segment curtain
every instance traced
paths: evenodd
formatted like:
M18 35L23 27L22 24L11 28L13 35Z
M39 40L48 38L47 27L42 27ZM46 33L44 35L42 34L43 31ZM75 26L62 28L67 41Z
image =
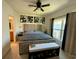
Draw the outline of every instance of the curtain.
M51 22L51 35L53 38L53 24L54 18L52 18L50 22Z
M70 14L67 14L66 17L66 21L65 25L63 38L62 44L62 48L64 51L65 46L66 36L67 32L67 28L68 24L67 25L68 21L68 15Z
M76 12L71 12L73 13L68 13L66 18L66 22L64 32L63 40L62 45L62 49L69 54L74 55L76 55Z

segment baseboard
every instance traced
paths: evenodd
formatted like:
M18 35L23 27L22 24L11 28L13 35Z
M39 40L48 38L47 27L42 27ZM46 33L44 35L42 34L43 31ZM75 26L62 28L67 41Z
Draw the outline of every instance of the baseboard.
M9 42L4 46L2 48L2 59L4 59L4 58L10 50L11 48L10 47L10 43Z

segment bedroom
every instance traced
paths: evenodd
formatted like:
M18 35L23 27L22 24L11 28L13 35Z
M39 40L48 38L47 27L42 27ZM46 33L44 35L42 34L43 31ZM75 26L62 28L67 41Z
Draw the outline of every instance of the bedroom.
M64 34L60 35L61 34L60 32L64 33L63 28L64 28L65 30L66 19L67 19L68 15L73 19L74 19L73 16L70 16L70 14L73 14L73 12L76 12L76 1L74 0L71 2L71 0L58 0L60 1L55 0L51 1L53 0L46 1L48 0L43 0L45 1L42 0L42 4L49 3L50 3L50 6L46 7L43 7L44 11L43 13L40 9L39 9L34 12L32 11L36 8L34 7L30 7L27 5L31 4L35 4L30 2L35 2L35 0L34 1L30 0L29 1L27 0L12 0L14 1L7 0L3 0L2 5L3 3L2 8L3 11L1 12L3 13L2 16L3 19L2 24L3 22L2 26L3 24L2 29L3 29L2 33L3 35L2 40L3 38L2 43L3 52L2 50L3 56L5 56L7 52L10 48L11 43L10 41L10 37L9 32L10 34L9 23L9 19L14 19L13 21L14 25L12 26L15 28L12 28L14 33L14 37L13 42L16 43L17 39L16 38L19 32L20 33L24 31L26 32L27 31L36 31L38 30L43 32L51 36L53 36L57 39L59 40L56 40L56 44L57 42L61 47L62 45L62 43L60 43L64 40L60 39L62 40L61 42L59 38L62 38ZM33 20L33 23L27 23L27 22L25 23L21 23L20 20L20 15L24 15L27 19L28 16L32 16ZM44 24L37 22L38 23L34 23L35 17L40 17L38 18L42 17L45 17L45 22ZM59 26L61 28L57 28L60 30L56 32L55 31L57 30L53 29L53 28L55 24ZM70 40L70 42L67 42L66 44L71 45L73 45L72 40ZM73 30L72 31L69 27L69 32L70 30L69 34L74 33ZM67 47L68 49L66 49L66 52L70 51L72 49L72 47L70 47L71 49L69 50L68 51L69 47ZM64 23L65 21L65 24L62 25L62 23L63 19L64 21L65 19ZM73 21L71 22L71 20L70 19L70 23L72 23L73 23ZM67 36L70 36L70 39L72 38L70 35ZM67 44L70 43L71 42L72 43L71 44ZM17 59L20 57L15 58ZM74 25L72 25L72 26L76 26ZM56 20L58 20L58 21L55 21ZM60 20L62 20L62 21L59 21ZM53 18L54 20L53 22ZM70 26L71 28L71 24ZM73 34L72 36L74 36ZM15 45L17 44L13 44ZM60 23L57 23L58 22ZM53 35L54 34L56 35Z

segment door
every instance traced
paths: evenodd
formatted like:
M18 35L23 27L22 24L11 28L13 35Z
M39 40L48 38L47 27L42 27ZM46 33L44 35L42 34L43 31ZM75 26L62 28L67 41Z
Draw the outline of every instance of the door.
M10 42L14 42L14 17L13 16L9 16L9 25L10 37Z

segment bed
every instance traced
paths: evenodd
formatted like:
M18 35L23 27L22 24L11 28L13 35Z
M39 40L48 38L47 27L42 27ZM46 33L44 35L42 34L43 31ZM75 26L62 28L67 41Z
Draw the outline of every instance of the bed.
M25 49L28 49L29 44L35 44L44 43L55 42L55 39L53 38L49 35L39 31L32 31L28 32L24 32L22 37L21 35L19 38L19 50L20 54L25 54L29 51ZM27 46L27 47L26 48L26 46Z

